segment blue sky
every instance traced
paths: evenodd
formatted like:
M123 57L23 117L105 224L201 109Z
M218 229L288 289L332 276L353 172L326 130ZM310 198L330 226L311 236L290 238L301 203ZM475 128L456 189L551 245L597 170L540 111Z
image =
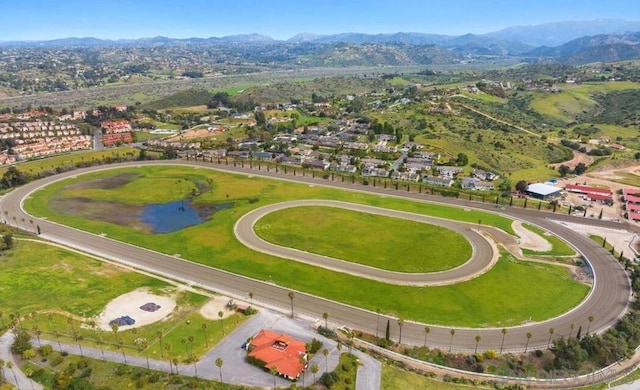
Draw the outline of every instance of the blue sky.
M610 19L640 20L640 4L635 0L397 0L296 0L170 0L16 0L3 5L3 10L0 14L0 41L17 40L44 40L68 37L94 37L108 39L151 37L161 35L175 38L224 36L236 34L259 33L278 39L286 39L300 32L327 34L346 32L379 33L404 32L416 32L458 35L469 33L481 34L516 25L532 25L556 21Z

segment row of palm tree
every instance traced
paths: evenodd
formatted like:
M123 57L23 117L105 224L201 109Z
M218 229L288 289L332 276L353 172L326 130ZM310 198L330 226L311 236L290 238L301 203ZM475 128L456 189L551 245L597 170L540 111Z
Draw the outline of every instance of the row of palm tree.
M404 320L398 317L397 321L399 328L399 338L398 343L402 343L402 328L404 324ZM376 338L379 338L379 322L381 311L380 309L376 309ZM503 353L504 340L507 333L507 328L501 329L502 337L500 349L500 353ZM431 329L428 325L424 327L425 334L423 347L427 347L427 339ZM549 330L549 337L547 345L548 349L551 344L552 338L555 333L555 328L551 327ZM525 354L528 350L529 341L534 336L531 332L527 332L526 335L527 340L525 346ZM478 346L482 338L479 334L474 337L476 343L475 346L474 353L477 353ZM456 333L455 329L450 329L451 338L449 348L450 352L452 349L453 339ZM588 325L586 333L589 335L591 323L595 320L594 316L588 316ZM571 322L570 327L571 330L568 337L571 337L576 325ZM328 313L324 313L322 318L325 318L325 327L328 316Z

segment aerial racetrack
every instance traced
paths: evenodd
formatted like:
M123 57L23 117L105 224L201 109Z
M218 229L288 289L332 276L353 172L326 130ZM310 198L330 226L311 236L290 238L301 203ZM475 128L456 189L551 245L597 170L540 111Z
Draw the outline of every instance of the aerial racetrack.
M234 236L234 227L240 218L263 206L279 204L295 199L334 199L354 204L374 206L378 209L391 209L417 215L426 213L463 221L469 231L491 224L509 232L510 221L503 217L467 208L454 208L378 195L337 190L323 186L271 180L244 175L232 175L174 165L161 167L151 164L114 170L112 166L99 173L77 171L66 175L68 180L51 182L64 176L28 185L2 200L2 209L15 212L21 198L42 185L50 184L37 192L24 205L29 214L49 219L37 221L42 228L44 237L72 245L69 229L83 236L83 242L74 244L87 250L95 240L98 254L117 258L126 257L141 268L176 275L185 259L251 278L239 278L227 288L240 296L255 288L254 294L279 303L287 303L287 290L299 291L298 306L302 312L312 313L324 309L336 319L365 330L375 325L376 310L394 317L450 327L496 327L520 325L526 320L542 321L540 330L556 325L559 331L577 318L552 319L564 313L588 317L582 312L598 291L594 288L582 305L589 288L568 278L564 268L551 265L522 262L503 252L489 270L467 281L446 286L432 287L400 286L368 279L254 251L237 241ZM81 197L88 206L92 200L105 207L120 202L130 211L152 202L169 202L178 200L194 189L201 192L195 201L201 207L208 203L233 203L232 207L222 208L205 222L169 233L151 233L138 222L127 226L64 211L64 206ZM173 263L169 273L161 263L138 263L134 249L122 250L120 257L109 254L104 245L125 245L113 240L123 241L167 254ZM422 340L421 327L408 324L405 337ZM100 187L100 180L112 182L115 176L121 180L118 186ZM47 221L54 221L94 233L89 235ZM490 343L492 329L474 329L486 333L482 338ZM624 303L618 296L616 318L624 309ZM548 333L540 331L540 344L546 343ZM525 341L507 340L514 349ZM482 235L475 233L479 241L488 242ZM527 329L535 324L528 324L515 329ZM347 303L346 307L325 300ZM211 268L188 264L200 270ZM211 282L213 289L224 289ZM474 256L479 251L474 243ZM123 175L130 175L130 179L123 180ZM361 312L352 306L365 308ZM178 274L179 279L190 279Z

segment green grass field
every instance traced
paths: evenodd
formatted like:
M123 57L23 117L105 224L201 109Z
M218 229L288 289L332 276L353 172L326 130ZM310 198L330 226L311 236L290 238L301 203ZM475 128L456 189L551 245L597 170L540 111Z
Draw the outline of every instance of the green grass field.
M298 207L276 211L265 216L256 223L255 230L260 237L278 245L289 247L383 269L401 272L433 272L451 269L468 261L471 256L471 246L461 234L432 225L329 207Z
M164 335L163 345L173 345L172 355L182 361L186 360L189 353L199 357L207 351L202 324L206 324L207 341L211 346L223 339L220 320L208 320L199 315L199 308L209 299L205 296L187 292L177 292L175 287L163 281L131 271L61 248L39 242L18 240L15 248L0 258L0 306L2 315L0 329L7 325L11 314L20 313L22 327L28 330L40 329L43 338L54 339L57 331L62 342L75 342L74 334L83 339L83 344L115 351L120 340L127 353L146 355L160 359L161 355L157 334L161 330ZM176 295L177 307L167 321L158 322L135 330L123 328L118 331L117 335L110 331L102 331L86 326L93 316L97 316L112 299L139 288L145 288L159 295ZM227 335L247 317L238 314L223 321ZM181 342L193 335L197 339L188 353ZM138 338L145 338L149 344L147 348L142 349L133 342Z
M298 199L330 199L360 203L469 222L493 225L513 234L510 220L495 214L387 197L240 175L225 174L207 170L172 166L146 166L138 168L124 169L96 173L55 183L40 191L24 204L28 212L88 231L105 234L111 238L135 244L240 274L371 310L378 309L404 318L428 323L478 327L515 325L528 318L537 321L555 316L570 309L586 296L588 288L571 279L566 269L548 265L521 263L505 255L492 270L475 279L453 286L422 288L389 285L254 252L239 244L233 234L233 227L238 218L248 211L265 204ZM73 183L119 175L125 172L133 173L138 179L126 186L113 188L102 194L127 202L136 203L138 197L145 198L164 197L176 200L183 198L191 187L184 185L170 192L160 179L158 186L150 186L151 178L201 178L210 182L212 190L198 197L198 202L234 202L234 207L217 212L212 219L200 225L165 234L148 234L118 224L86 219L50 209L50 199L68 196L66 188ZM76 188L72 195L79 196L83 193ZM538 287L542 285L546 286L542 293ZM122 188L127 187L126 197ZM314 275L307 278L299 275Z
M44 159L34 160L16 164L18 169L26 173L35 175L43 171L52 170L58 167L63 167L84 161L101 160L105 158L113 158L117 156L124 156L131 155L138 156L139 150L128 147L121 147L123 148L108 149L100 151L84 151L58 155ZM0 168L0 175L4 174L9 167L4 166Z
M386 362L382 364L382 373L381 390L412 389L439 390L457 390L480 389L493 389L494 387L489 385L485 386L480 386L460 385L452 383L446 383L429 378L426 376L404 370Z
M529 250L523 248L522 250L523 254L539 255L554 256L575 256L576 252L565 242L554 235L548 233L539 227L528 224L523 224L523 227L539 235L549 242L552 246L552 250L543 252Z
M640 88L640 84L631 82L591 82L578 85L564 84L560 86L563 90L562 92L553 94L541 93L534 94L534 99L530 106L535 110L541 113L566 122L571 122L584 112L593 109L596 104L592 97L595 93L603 93L628 89L636 89Z

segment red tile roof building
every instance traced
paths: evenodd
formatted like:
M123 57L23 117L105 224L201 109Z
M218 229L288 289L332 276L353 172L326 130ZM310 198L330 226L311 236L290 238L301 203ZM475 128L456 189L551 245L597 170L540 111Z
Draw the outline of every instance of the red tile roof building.
M131 123L127 120L111 120L109 121L104 121L99 125L104 129L106 134L123 133L132 131Z
M284 334L279 334L266 330L261 330L252 340L248 347L249 352L248 356L256 359L264 363L264 367L269 369L274 366L279 374L289 379L296 379L305 368L307 356L305 343ZM302 357L305 363L300 362Z
M571 192L591 195L613 196L611 190L603 188L591 187L580 185L567 184L565 188L568 192Z

